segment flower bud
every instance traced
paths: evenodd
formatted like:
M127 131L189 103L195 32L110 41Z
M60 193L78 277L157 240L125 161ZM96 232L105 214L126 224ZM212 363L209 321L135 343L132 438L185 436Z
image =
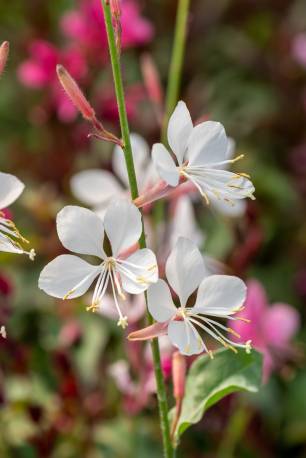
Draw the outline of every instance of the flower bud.
M5 41L1 44L0 49L0 75L1 75L3 71L6 64L9 52L9 42L7 41Z
M70 98L72 102L80 112L85 119L93 122L95 118L95 114L94 110L91 106L87 100L79 87L75 81L68 72L62 65L57 65L56 69L59 80L65 91Z
M157 68L150 54L146 53L141 56L141 68L144 80L145 86L149 96L150 100L159 108L161 108L163 101L163 92Z
M184 396L185 391L186 369L186 361L185 357L178 351L173 354L172 359L172 369L173 389L173 393L176 400L181 400Z

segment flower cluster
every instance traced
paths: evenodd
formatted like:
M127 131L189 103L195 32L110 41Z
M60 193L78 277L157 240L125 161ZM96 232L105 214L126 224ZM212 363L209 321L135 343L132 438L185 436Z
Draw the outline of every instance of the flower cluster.
M128 178L124 163L124 150L117 144L113 153L113 169L118 179L109 172L95 169L81 171L71 179L71 188L75 196L84 203L92 207L94 211L75 206L67 206L57 215L57 229L59 238L66 249L79 254L95 256L101 261L95 266L76 256L68 254L61 255L47 265L40 274L39 287L52 296L63 299L72 299L83 295L95 281L95 287L88 310L100 312L113 317L109 304L109 289L118 319L118 325L124 328L128 325L128 316L124 313L121 303L126 300L126 294L140 294L148 289L148 305L150 313L158 323L130 334L130 340L142 340L168 334L171 342L182 354L191 355L206 352L213 356L197 329L204 331L224 346L235 351L240 347L250 350L250 340L245 344L240 344L228 338L225 332L240 337L232 328L227 327L212 318L243 320L235 314L242 310L246 294L246 287L242 280L236 277L224 275L214 275L195 244L186 235L196 239L197 227L193 221L193 212L188 195L194 191L190 187L177 194L170 189L189 180L205 199L207 203L211 200L221 201L230 206L237 200L253 197L254 186L245 174L232 173L225 168L237 160L228 158L233 154L233 141L227 137L221 124L209 121L193 126L189 112L184 102L179 102L169 121L168 132L168 141L177 158L177 166L164 146L156 143L152 150L152 165L147 143L137 133L131 136L132 152L138 179L138 185L143 197L141 207L160 197L160 189L168 197L181 216L173 225L168 238L169 243L174 247L165 265L165 270L168 283L179 298L180 306L176 307L171 297L171 291L165 280L158 278L158 266L156 258L151 250L137 248L143 230L140 210L130 201L129 194L120 183L128 187ZM63 84L72 99L81 90L76 86ZM196 290L197 294L193 307L193 294ZM107 305L104 313L104 300ZM161 185L158 175L163 180Z

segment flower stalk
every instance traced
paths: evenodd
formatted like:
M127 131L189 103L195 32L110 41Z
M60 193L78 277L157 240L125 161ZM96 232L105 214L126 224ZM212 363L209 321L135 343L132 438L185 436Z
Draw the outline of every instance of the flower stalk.
M121 70L119 55L112 18L112 12L108 0L101 0L104 16L112 68L117 102L123 143L123 148L130 187L131 196L134 201L138 196L138 189L132 151L130 139L130 134L126 108ZM170 429L168 417L168 407L166 391L161 365L160 354L158 340L154 339L151 344L156 382L161 427L163 439L164 457L169 458L173 457L173 449L170 434ZM140 247L145 249L146 245L145 235L143 230L140 242ZM148 322L153 325L153 318L148 313Z
M165 112L163 122L161 139L164 144L167 142L167 128L169 119L172 112L173 112L179 97L179 93L181 81L182 70L185 51L185 47L187 31L187 24L190 0L179 0L176 18L174 41L169 73L168 80L169 81L166 96Z

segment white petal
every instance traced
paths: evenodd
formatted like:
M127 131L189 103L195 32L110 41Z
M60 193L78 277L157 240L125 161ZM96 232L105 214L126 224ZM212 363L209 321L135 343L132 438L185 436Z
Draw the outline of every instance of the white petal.
M202 244L204 237L204 233L198 228L197 223L195 217L193 206L189 197L183 194L178 200L176 204L175 211L172 221L171 227L170 238L170 246L173 247L179 237L184 237L194 241L194 243L198 246Z
M142 233L142 227L141 214L135 205L126 201L120 200L110 204L105 214L104 223L105 231L111 243L112 251L113 256L117 256L119 253L137 243Z
M173 289L178 294L182 306L185 305L189 297L199 285L205 275L205 268L202 256L195 243L188 239L181 237L177 240L176 244L169 257L166 264L166 275L169 283Z
M191 326L188 322L184 321L170 321L168 328L168 336L174 346L176 346L182 354L189 355L198 354L204 352L204 345L202 339L196 329Z
M200 313L208 315L213 315L219 317L223 317L235 313L244 304L247 289L245 283L239 278L234 276L220 275L211 275L203 280L199 287L196 302L193 308L194 313Z
M236 143L234 139L230 137L228 137L228 142L226 154L226 160L229 160L233 158L236 148Z
M177 186L179 182L179 173L177 167L174 162L174 161L165 146L160 143L153 145L152 154L152 158L157 171L160 177L165 181L171 186Z
M168 129L168 141L171 148L173 152L176 156L179 164L182 164L187 147L188 141L193 129L193 125L189 111L185 103L181 101L179 101L174 111L169 120Z
M246 208L247 206L246 199L234 200L233 205L229 205L229 203L221 199L217 199L214 195L210 194L209 197L212 207L213 207L220 213L227 217L236 218L240 217L245 214Z
M253 183L248 179L231 172L225 170L213 169L204 169L202 173L196 175L192 173L188 172L196 181L200 186L204 192L219 196L222 199L230 199L228 200L243 199L254 194L255 189Z
M65 248L73 252L83 254L93 255L102 258L106 257L103 250L104 231L103 222L95 213L88 209L76 206L66 206L57 214L57 230L59 238Z
M83 295L88 289L99 272L97 267L91 265L77 256L69 255L60 255L48 264L45 267L40 274L38 286L41 289L51 296L63 299L68 293L76 287L76 290L70 294L67 298L71 299Z
M120 273L123 290L132 294L138 294L147 290L150 285L158 281L158 269L155 255L150 249L140 249L126 259L121 261L118 270Z
M16 200L20 196L24 189L24 185L18 178L13 175L0 172L0 209L6 208Z
M88 206L99 207L106 205L116 196L121 196L123 192L123 189L115 178L110 172L97 169L90 169L78 173L72 177L70 183L72 192L76 198Z
M220 123L212 121L206 121L194 127L188 143L188 156L190 165L205 165L220 162L226 160L226 153L228 149L228 140L224 128Z
M148 308L150 313L155 320L162 323L167 321L174 317L178 309L174 305L169 287L164 280L160 279L157 283L154 284L149 287L147 295L148 301Z
M0 232L0 251L2 252L6 252L19 254L23 254L23 249L15 245L12 240L4 235Z
M132 133L130 137L131 144L133 157L137 180L140 181L141 175L149 160L149 148L147 143L143 137L136 133ZM126 166L124 158L124 152L122 148L116 145L113 152L112 161L113 169L116 174L128 188L129 183L128 176Z

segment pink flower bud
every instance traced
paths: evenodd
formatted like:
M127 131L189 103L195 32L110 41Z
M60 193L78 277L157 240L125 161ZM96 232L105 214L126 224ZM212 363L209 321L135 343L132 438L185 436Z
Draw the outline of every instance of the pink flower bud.
M128 340L133 341L141 341L148 340L168 334L167 333L167 331L168 323L160 323L156 322L154 324L139 330L133 332L128 335Z
M141 61L141 67L145 85L146 89L148 93L149 97L154 104L161 108L163 101L163 92L157 68L150 54L147 53L142 56Z
M3 71L6 64L9 52L9 42L5 41L1 44L0 49L0 75L1 75Z
M70 98L72 102L80 112L85 119L93 122L95 119L95 114L94 110L91 106L87 100L79 87L75 81L68 72L62 65L57 65L56 69L59 80L65 91Z
M172 370L173 388L173 392L174 396L177 401L182 399L184 395L185 390L186 368L186 360L184 356L179 352L175 352L172 357Z

